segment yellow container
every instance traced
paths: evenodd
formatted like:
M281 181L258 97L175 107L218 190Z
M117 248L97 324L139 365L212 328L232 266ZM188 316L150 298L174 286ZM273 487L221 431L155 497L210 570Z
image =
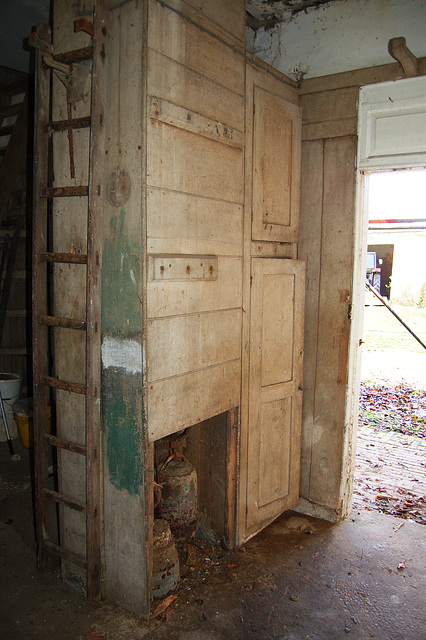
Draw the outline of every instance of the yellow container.
M13 416L18 429L19 438L22 446L25 448L33 448L34 444L33 423L33 400L31 397L16 401L13 405ZM51 407L49 403L48 409L47 424L47 433L51 434Z

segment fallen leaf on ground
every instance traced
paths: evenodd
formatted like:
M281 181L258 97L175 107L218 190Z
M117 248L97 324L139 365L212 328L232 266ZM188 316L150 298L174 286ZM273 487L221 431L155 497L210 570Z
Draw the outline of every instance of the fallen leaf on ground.
M172 604L177 600L177 596L175 595L171 595L164 599L156 608L153 613L150 619L154 619L160 615Z

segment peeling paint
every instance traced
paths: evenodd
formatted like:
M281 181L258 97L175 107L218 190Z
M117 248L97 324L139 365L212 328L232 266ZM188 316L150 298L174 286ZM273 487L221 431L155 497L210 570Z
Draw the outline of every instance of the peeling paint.
M130 373L142 373L142 356L140 343L135 340L124 339L105 336L102 342L102 365L104 369L110 368L121 368Z
M141 244L138 238L131 234L126 218L126 210L122 208L119 215L111 216L109 238L104 242L102 284L103 289L102 316L102 345L101 349L102 369L102 407L106 465L109 482L119 491L124 491L133 496L141 494L143 483L143 454L145 423L145 414L143 396L143 360L141 339L142 333L142 314L139 291L141 284Z

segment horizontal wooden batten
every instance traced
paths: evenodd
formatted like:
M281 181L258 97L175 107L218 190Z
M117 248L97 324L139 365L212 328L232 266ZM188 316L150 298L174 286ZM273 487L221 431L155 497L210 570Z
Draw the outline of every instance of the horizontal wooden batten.
M86 330L86 326L87 326L85 321L79 321L68 318L49 316L40 316L39 322L48 326L57 327L67 328L79 330Z
M242 204L243 200L243 153L240 149L222 144L182 129L151 119L148 126L147 143L148 162L147 173L147 182L149 187L155 187Z
M173 255L150 255L148 258L148 281L166 282L196 280L210 281L217 280L218 274L218 260L216 256Z
M71 497L69 497L47 488L43 488L43 494L48 498L60 505L68 507L82 513L86 513L86 504Z
M77 443L55 436L45 433L47 434L43 434L43 440L48 444L52 446L85 456L86 454L86 447Z
M79 394L86 395L86 385L78 383L71 383L55 378L49 376L45 376L42 380L46 385L50 387L67 391Z
M147 329L148 383L216 365L221 363L238 359L241 352L241 309L226 310L186 316L178 316L148 321ZM172 344L174 349L169 349Z
M240 307L242 303L242 258L236 258L218 257L218 264L217 279L209 281L181 281L178 286L175 282L160 282L154 281L148 282L147 291L147 308L148 318L154 318L234 308Z
M241 95L228 88L173 60L154 50L148 49L148 83L147 92L149 96L157 96L178 105L219 121L239 131L244 131L244 101Z
M43 126L43 132L48 133L67 131L73 129L87 128L91 126L91 116L87 116L83 117L65 120L56 121L52 121L47 124Z
M60 546L48 540L44 540L43 542L48 552L69 562L85 569L87 568L87 563L86 559L82 558Z
M202 255L207 254L240 256L242 252L243 212L242 205L174 192L150 188L147 194L147 222L148 252L158 254L177 253Z
M61 253L51 252L47 252L40 255L40 260L42 261L56 263L84 264L87 264L87 255L83 254Z
M231 409L239 405L240 399L241 360L233 361L154 383L148 385L148 438L153 441L168 435ZM181 398L186 398L184 403Z
M54 187L42 189L40 194L42 198L43 197L51 198L55 197L74 197L89 196L89 187L86 185L77 185L79 186L74 186Z
M151 97L150 101L148 114L150 118L155 119L175 127L181 128L191 132L208 138L215 141L242 149L244 145L244 134L234 129L215 120L210 119L191 110L176 105L168 101L155 97Z

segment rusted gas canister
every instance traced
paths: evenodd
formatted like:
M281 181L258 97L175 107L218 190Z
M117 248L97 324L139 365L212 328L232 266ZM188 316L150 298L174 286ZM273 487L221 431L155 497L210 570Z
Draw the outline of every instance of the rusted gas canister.
M172 534L176 541L180 542L191 538L195 533L197 527L198 521L197 476L196 471L192 465L187 461L175 460L171 460L161 470L158 477L159 482L163 487L161 501L159 506L159 510L161 517L169 522Z
M164 598L174 592L178 588L180 577L180 568L178 555L170 529L168 522L162 519L155 519L153 529L153 563L152 586L152 599Z

